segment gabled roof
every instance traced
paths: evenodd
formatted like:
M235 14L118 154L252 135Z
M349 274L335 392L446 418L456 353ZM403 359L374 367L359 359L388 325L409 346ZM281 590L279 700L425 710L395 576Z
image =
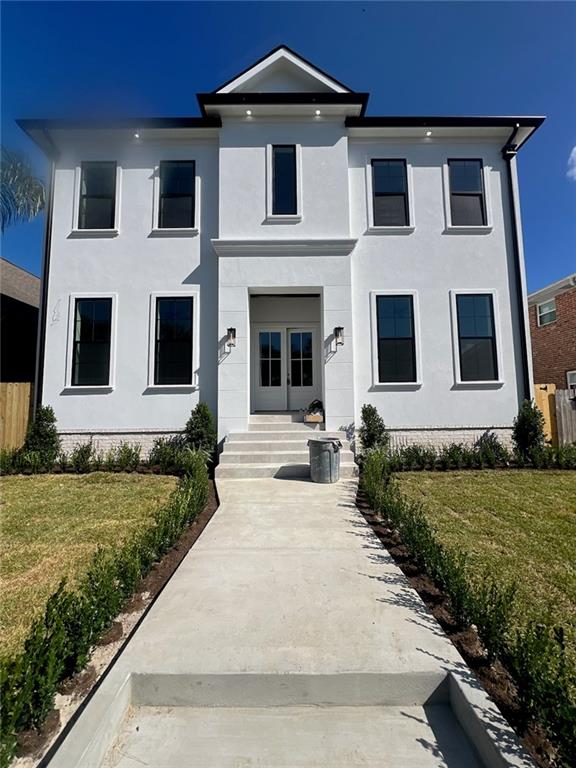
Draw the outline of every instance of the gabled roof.
M325 72L285 45L280 45L269 52L249 67L214 90L214 94L246 93L299 92L350 93L351 89Z

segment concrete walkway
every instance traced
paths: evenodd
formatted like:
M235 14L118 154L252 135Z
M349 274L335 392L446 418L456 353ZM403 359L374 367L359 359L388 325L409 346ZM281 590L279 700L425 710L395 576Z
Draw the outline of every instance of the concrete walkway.
M51 762L53 768L135 766L403 766L464 768L531 765L503 720L355 507L355 480L324 487L299 479L219 480L220 507L194 548L190 551Z

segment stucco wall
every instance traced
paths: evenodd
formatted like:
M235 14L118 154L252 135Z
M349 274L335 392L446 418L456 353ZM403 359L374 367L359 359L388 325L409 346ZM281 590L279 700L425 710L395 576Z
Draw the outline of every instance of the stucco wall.
M92 146L71 148L60 160L56 173L49 289L48 298L43 401L54 406L60 429L157 429L169 431L182 428L192 408L200 398L216 409L217 346L216 341L217 263L210 241L218 233L218 143L205 141L178 145L127 142L117 145L106 143L98 153ZM199 389L151 389L148 385L150 295L155 292L183 293L200 289ZM112 392L82 393L66 387L66 361L69 350L68 321L70 295L76 292L117 293L117 317L115 386ZM184 237L152 236L153 211L153 168L162 159L195 159L202 195L199 235ZM114 237L71 236L73 221L73 195L75 168L82 160L113 158L121 166L119 235Z
M355 353L356 421L363 403L370 403L377 407L388 425L394 428L427 428L437 426L462 427L509 426L516 415L521 394L519 384L521 379L520 336L514 299L514 271L504 162L500 157L498 144L438 142L428 144L350 140L351 235L359 238L352 259ZM372 373L370 292L379 290L417 291L420 315L421 387L412 389L374 384ZM496 291L499 313L501 386L456 385L450 302L450 290ZM367 234L366 175L365 168L371 157L403 157L412 164L414 196L414 232L405 235ZM447 232L444 209L442 164L450 157L483 157L489 183L493 225L492 232L480 234L459 234Z
M53 405L62 430L145 430L174 431L182 428L191 409L201 398L218 414L220 436L247 426L250 407L250 290L295 293L312 290L320 294L324 393L328 427L334 430L358 421L362 403L374 403L392 429L416 435L428 429L510 427L521 397L521 349L505 166L500 156L500 141L439 140L430 142L347 138L342 123L334 120L289 123L225 120L218 139L107 143L96 153L92 145L70 149L59 162L56 181L43 400ZM198 389L160 390L148 387L150 295L155 292L200 291ZM66 387L65 372L70 294L77 292L117 293L117 333L115 387L111 392L81 393ZM417 291L420 314L421 385L417 387L382 387L372 381L371 291ZM450 290L494 291L497 296L500 385L462 385L455 384ZM115 237L71 236L75 169L82 159L116 159L121 167L119 235ZM201 193L199 235L182 237L152 236L153 172L160 159L196 159ZM405 157L412 167L414 231L406 234L367 234L366 164L372 157ZM482 157L486 168L493 230L479 235L446 232L442 164L450 157ZM266 220L266 144L287 142L302 144L302 221L270 225ZM243 254L216 256L210 238L243 240L357 238L357 244L350 255ZM345 327L345 346L334 349L332 335L334 326ZM225 344L226 328L237 328L237 346L228 351Z

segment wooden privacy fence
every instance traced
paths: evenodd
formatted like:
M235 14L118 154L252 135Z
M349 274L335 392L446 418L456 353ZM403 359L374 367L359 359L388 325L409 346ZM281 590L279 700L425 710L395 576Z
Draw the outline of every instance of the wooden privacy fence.
M18 448L23 445L28 425L31 415L33 399L33 384L29 382L0 382L0 448Z
M560 445L567 445L576 442L576 400L572 399L573 395L570 390L557 390L555 394L556 416L557 424L558 440Z
M544 415L546 436L555 446L569 444L576 441L576 400L571 399L571 391L556 389L556 384L536 384L535 389L535 403Z

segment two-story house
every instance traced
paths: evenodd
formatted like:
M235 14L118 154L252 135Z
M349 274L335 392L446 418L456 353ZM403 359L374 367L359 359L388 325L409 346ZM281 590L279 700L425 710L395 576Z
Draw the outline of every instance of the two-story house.
M252 413L298 411L317 398L324 403L327 430L341 430L358 423L363 403L376 406L397 441L442 442L474 439L489 426L506 438L521 401L532 393L524 269L515 154L543 121L540 117L367 117L368 94L351 90L283 45L213 92L198 94L201 117L130 119L111 123L23 120L19 123L53 161L44 270L40 399L54 407L66 447L93 435L96 441L136 440L148 448L155 437L181 430L193 406L202 399L218 417L219 438L249 429Z

